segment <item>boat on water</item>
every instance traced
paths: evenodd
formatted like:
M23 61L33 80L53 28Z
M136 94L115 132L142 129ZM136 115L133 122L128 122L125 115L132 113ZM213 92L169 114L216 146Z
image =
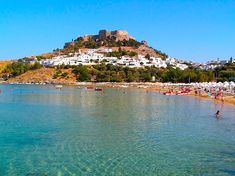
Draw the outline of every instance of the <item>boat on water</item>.
M56 90L57 89L60 89L64 86L60 85L55 85Z
M96 88L93 90L98 91L103 91L103 89L101 88Z
M91 90L95 88L91 86L87 86L86 88L87 90Z
M183 91L180 91L176 92L176 95L187 95L191 92Z
M164 95L176 95L176 93L172 92L163 92Z
M6 85L10 83L7 82L1 82L0 84Z

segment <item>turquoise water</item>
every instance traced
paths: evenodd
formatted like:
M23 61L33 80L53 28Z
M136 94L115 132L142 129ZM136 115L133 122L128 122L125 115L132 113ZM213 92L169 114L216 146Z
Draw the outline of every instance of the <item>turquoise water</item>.
M51 86L13 85L0 85L1 92L0 97L0 175L25 175L29 176L56 175L180 175L205 175L209 176L224 175L235 175L235 106L216 104L210 101L196 99L191 97L175 96L165 96L155 92L147 92L143 90L126 90L124 94L122 89L105 89L104 93L79 89L75 87L65 87L60 91ZM214 113L219 109L223 116L219 119L214 118Z

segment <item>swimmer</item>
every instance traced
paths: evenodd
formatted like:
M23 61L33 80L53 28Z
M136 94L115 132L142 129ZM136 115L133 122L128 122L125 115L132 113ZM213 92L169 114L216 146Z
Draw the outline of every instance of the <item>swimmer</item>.
M220 111L218 110L215 115L217 116L215 117L219 117L220 115Z

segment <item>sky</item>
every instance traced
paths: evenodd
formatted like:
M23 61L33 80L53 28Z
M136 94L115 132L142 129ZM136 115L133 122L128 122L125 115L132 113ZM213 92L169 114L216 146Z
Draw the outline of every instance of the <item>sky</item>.
M0 59L15 59L30 55L35 55L51 51L57 48L62 48L65 42L70 41L78 36L89 34L96 34L101 29L113 30L120 29L125 30L139 41L146 40L149 45L176 58L201 62L217 58L224 59L228 59L235 56L235 0L117 0L17 0L0 0Z

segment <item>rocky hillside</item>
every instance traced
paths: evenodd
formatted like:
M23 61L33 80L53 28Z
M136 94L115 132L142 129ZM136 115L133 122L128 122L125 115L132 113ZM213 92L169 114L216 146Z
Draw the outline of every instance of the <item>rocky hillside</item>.
M146 41L142 41L142 42L137 41L125 31L119 30L114 31L100 30L98 34L96 35L86 35L82 37L78 37L70 42L65 43L64 48L62 49L57 49L52 52L54 53L48 53L43 55L43 56L48 57L65 54L77 52L77 51L82 50L83 51L88 49L107 48L112 48L114 51L120 49L120 48L125 50L132 51L136 52L138 54L145 55L149 54L151 56L163 58L163 59L167 57L168 56L164 53L149 46L148 45Z
M34 70L30 70L18 76L8 79L7 82L14 83L20 82L21 83L42 83L61 84L71 84L75 82L76 82L76 76L72 73L72 69L58 69L60 70L53 68L39 68L41 69Z

